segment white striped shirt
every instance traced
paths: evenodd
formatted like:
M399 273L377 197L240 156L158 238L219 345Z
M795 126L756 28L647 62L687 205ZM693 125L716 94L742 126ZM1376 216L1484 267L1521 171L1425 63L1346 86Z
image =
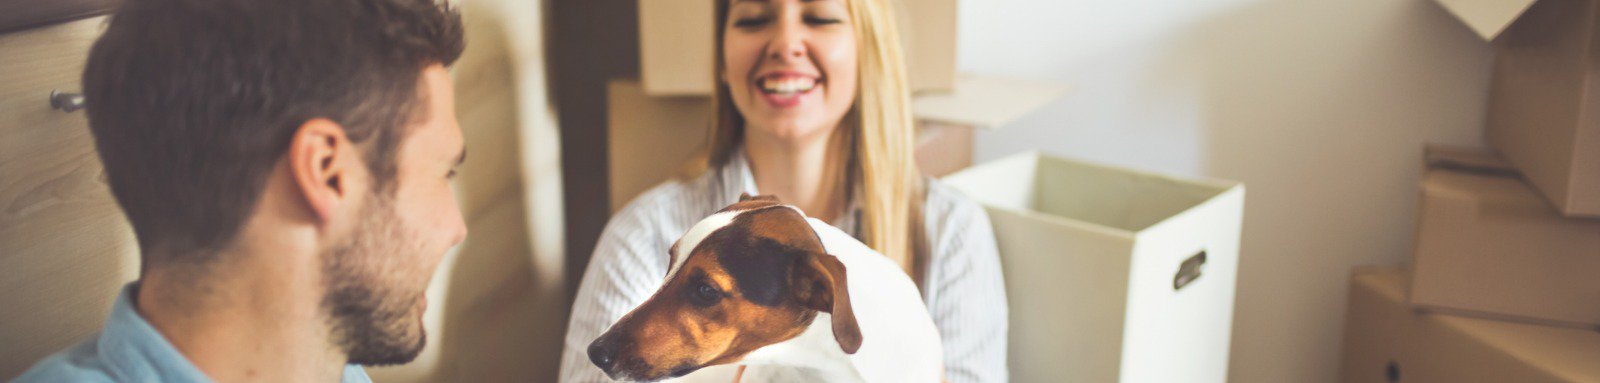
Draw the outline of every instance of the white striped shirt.
M742 193L758 195L743 151L736 151L727 165L690 180L666 182L640 195L612 217L600 238L584 276L573 307L561 363L561 383L611 382L589 359L586 353L587 346L622 316L652 295L663 284L668 265L668 249L690 226L737 200ZM922 296L944 342L946 378L952 383L983 382L1004 382L1008 379L1006 362L1008 309L997 248L988 217L980 206L935 180L928 180L924 213L929 256ZM848 233L855 233L858 209L830 223Z

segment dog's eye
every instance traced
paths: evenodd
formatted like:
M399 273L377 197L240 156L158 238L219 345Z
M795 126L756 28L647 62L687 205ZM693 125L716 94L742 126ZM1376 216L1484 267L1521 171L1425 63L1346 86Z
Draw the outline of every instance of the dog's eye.
M716 303L721 297L721 293L715 288L705 283L701 283L694 289L694 296L696 300L705 305L710 305Z

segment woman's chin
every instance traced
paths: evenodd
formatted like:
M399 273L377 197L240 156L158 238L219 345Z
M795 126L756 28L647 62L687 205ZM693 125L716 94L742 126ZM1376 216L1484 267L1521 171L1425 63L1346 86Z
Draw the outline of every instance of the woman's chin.
M838 120L828 122L813 118L805 118L815 116L780 116L773 118L763 118L759 120L753 120L747 119L747 127L750 132L748 138L757 139L774 140L780 142L804 142L823 139L838 125Z

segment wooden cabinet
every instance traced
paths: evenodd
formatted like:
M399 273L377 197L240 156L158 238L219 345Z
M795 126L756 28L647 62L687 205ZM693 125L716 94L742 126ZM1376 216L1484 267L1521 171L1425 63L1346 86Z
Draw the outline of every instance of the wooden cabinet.
M15 377L41 358L69 346L98 331L120 287L138 276L137 246L127 222L109 193L83 111L68 112L51 107L51 91L80 92L79 82L88 49L101 30L104 16L0 34L0 293L0 371L0 380Z

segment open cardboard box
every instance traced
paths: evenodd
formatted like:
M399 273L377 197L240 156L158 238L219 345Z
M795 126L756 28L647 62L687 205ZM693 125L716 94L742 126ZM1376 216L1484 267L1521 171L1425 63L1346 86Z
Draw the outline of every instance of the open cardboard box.
M641 75L644 92L654 96L675 95L711 95L715 83L713 62L715 30L714 0L640 0L638 5L640 39ZM956 36L957 0L893 0L908 71L910 87L913 92L932 91L949 91L956 86Z
M1420 183L1421 191L1410 302L1428 310L1548 325L1600 329L1600 227L1600 219L1564 217L1548 204L1492 151L1429 146L1425 151L1426 171Z
M1343 345L1342 381L1348 383L1438 382L1594 382L1600 380L1600 332L1419 312L1405 302L1405 288L1410 283L1406 270L1392 267L1361 267L1352 273Z
M682 173L688 160L705 149L711 116L709 98L696 96L650 97L637 80L614 80L608 86L608 135L611 211L616 211L637 195L662 182ZM975 129L997 127L1011 122L1061 96L1067 89L1061 85L978 76L964 76L955 91L945 94L917 96L913 102L913 114L918 120L915 155L920 170L931 176L944 176L972 164Z
M1030 153L1024 153L975 166L944 178L946 183L982 204L989 214L999 247L1010 307L1009 362L1012 380L1022 382L1070 381L1097 382L1226 382L1245 187L1235 182L1169 176Z
M1600 0L1437 0L1487 41L1491 41L1496 50L1487 120L1487 139L1553 204L1565 215L1600 217L1600 103L1600 29Z

